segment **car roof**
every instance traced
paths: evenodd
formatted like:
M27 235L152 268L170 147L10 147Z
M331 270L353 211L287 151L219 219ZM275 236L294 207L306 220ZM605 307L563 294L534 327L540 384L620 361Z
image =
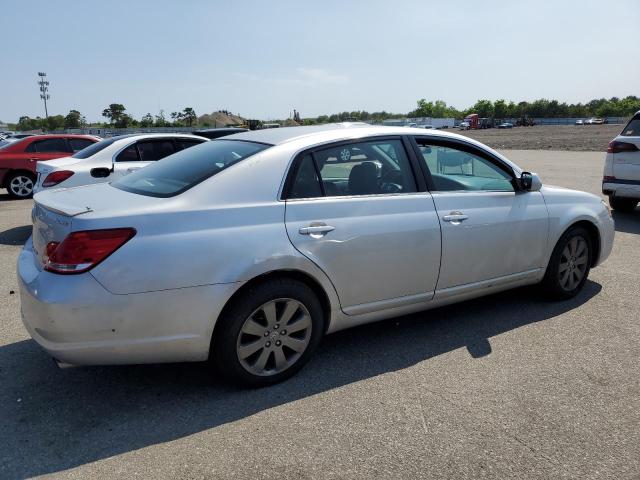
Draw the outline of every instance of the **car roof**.
M220 128L209 128L193 130L195 131L192 133L207 132L227 132L225 131L234 132L244 132L249 130L247 128L237 127L222 127Z
M426 135L424 129L412 127L372 125L360 122L346 122L311 126L287 127L275 129L268 129L249 131L221 138L221 140L243 140L263 143L273 145L279 145L297 140L306 139L310 144L314 144L351 139L359 137L389 135ZM468 141L470 138L438 130L433 130L427 135L436 136L462 138Z
M106 138L111 138L117 140L136 138L136 139L155 138L187 138L191 139L195 138L199 139L208 140L208 139L189 133L180 133L173 132L169 133L138 133L119 135Z

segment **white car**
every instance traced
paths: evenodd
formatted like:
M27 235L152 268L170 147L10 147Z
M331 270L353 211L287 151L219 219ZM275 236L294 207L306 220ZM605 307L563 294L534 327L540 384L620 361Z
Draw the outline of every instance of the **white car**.
M190 148L113 182L37 193L34 198L33 231L18 259L18 275L23 321L32 338L59 362L80 365L146 363L212 360L226 377L245 385L264 386L287 378L303 366L326 333L539 282L554 299L568 299L580 293L591 269L605 260L612 250L614 227L610 212L599 196L543 184L536 174L525 172L496 151L463 136L432 130L398 127L322 125L245 132Z
M603 193L608 196L611 207L622 212L632 212L640 200L640 110L632 118L619 135L609 143L605 160L602 189Z
M38 162L36 167L37 177L34 193L49 189L72 187L115 180L174 153L207 141L209 139L189 134L134 134L114 137L102 140L79 151L70 157Z

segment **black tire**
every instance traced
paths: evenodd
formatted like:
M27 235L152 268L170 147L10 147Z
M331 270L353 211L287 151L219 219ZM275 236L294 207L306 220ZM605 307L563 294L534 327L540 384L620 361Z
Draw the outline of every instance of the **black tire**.
M289 378L299 371L307 362L319 344L324 333L323 307L315 294L308 286L301 282L293 279L282 278L267 281L256 285L241 294L224 311L215 328L211 343L210 354L210 360L217 371L228 381L241 387L258 388L274 384ZM265 376L257 375L248 371L241 363L237 350L242 328L249 317L264 304L279 299L286 299L297 300L306 308L311 318L311 327L310 338L305 349L294 362L283 371ZM265 341L269 340L265 335Z
M620 212L629 213L634 211L638 203L637 199L609 196L609 203L612 208Z
M33 188L36 182L36 177L32 173L28 172L19 171L8 174L5 185L10 197L16 199L25 199L33 197ZM22 179L27 179L31 182L30 187L26 188L14 186L14 182L18 182L22 185L28 183L20 180Z
M543 279L540 286L544 294L549 298L555 300L564 300L572 298L580 292L584 285L588 277L592 260L593 253L593 249L590 235L584 227L576 226L569 229L560 237L553 251ZM586 255L587 259L585 269L582 277L575 287L569 289L562 285L560 268L563 258L563 252L572 240L577 237L585 241L587 250Z

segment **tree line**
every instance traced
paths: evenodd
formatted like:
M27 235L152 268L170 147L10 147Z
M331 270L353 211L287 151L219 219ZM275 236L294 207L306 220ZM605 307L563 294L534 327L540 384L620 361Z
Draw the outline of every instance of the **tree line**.
M460 119L471 113L476 113L481 117L500 119L529 117L534 118L615 117L629 117L640 110L640 98L636 96L629 96L622 98L615 97L595 99L585 103L578 103L570 104L556 100L540 99L529 102L524 101L516 103L502 99L493 101L486 99L478 100L474 105L460 111L441 100L429 101L423 98L418 101L415 109L405 114L400 113L356 111L325 115L310 119L303 119L305 124L338 122L343 121L380 121L393 118L412 117L455 118Z
M63 129L83 128L89 126L122 128L139 127L145 128L152 127L186 126L190 127L197 124L198 118L195 111L192 107L187 107L180 111L171 112L170 117L166 117L163 109L157 115L145 114L139 121L127 113L123 104L113 103L102 111L102 116L106 118L106 122L88 124L85 117L77 110L71 110L66 116L60 115L53 115L48 118L21 116L15 126L19 131L40 130L49 131Z
M640 98L636 96L629 96L622 98L617 97L594 99L585 103L568 103L555 100L540 99L529 102L524 101L516 103L502 99L495 100L481 99L467 109L459 110L442 100L428 101L424 98L417 101L416 109L406 113L354 111L346 111L329 115L301 119L299 123L307 125L348 121L365 121L380 122L387 119L409 117L462 118L470 113L476 113L480 116L498 119L531 117L535 118L598 117L628 117L640 110ZM193 107L186 107L181 111L171 112L168 118L162 109L156 116L148 113L138 120L129 115L123 104L113 103L103 110L102 115L108 122L91 124L91 126L110 126L115 128L184 126L191 127L198 124L198 118ZM43 130L48 131L69 128L80 128L88 126L86 119L78 110L71 110L66 116L56 115L47 118L22 116L15 127L19 130Z

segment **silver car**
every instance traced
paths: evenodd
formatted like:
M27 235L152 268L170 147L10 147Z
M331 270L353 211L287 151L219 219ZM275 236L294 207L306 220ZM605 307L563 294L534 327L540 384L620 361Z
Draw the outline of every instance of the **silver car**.
M473 140L458 135L420 129L350 125L328 125L263 130L242 133L189 148L112 182L36 194L32 235L19 256L18 271L24 325L35 340L60 363L82 365L201 361L209 359L228 378L243 385L262 386L287 378L304 366L325 333L539 282L553 299L573 298L584 285L590 269L609 257L615 231L608 207L596 195L543 185L536 174L525 172L497 152Z

